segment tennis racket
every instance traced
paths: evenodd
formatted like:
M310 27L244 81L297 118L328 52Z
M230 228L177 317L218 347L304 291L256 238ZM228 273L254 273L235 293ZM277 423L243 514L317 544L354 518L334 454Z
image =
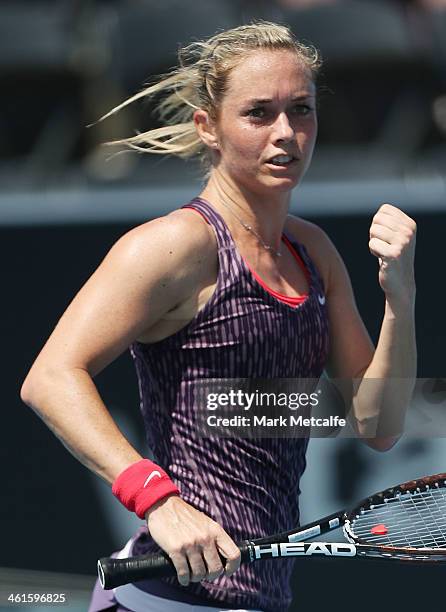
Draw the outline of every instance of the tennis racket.
M321 519L289 531L262 538L244 541L239 544L242 563L296 556L308 558L315 556L328 558L377 559L417 563L446 563L446 472L403 483L375 494L363 500L350 510L343 510L329 515ZM167 554L134 556L126 559L103 558L98 561L98 575L103 589L110 589L129 582L172 575L176 575L176 571ZM306 540L328 532L342 526L347 542L307 542Z

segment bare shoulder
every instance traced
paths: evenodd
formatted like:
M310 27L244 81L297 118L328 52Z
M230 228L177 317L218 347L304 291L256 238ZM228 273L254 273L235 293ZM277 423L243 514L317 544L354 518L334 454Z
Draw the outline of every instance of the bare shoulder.
M187 243L192 237L194 242L198 241L203 247L212 237L212 231L209 225L200 214L191 209L177 209L163 216L147 222L134 229L142 232L157 231L165 232L176 239L181 238Z
M175 212L136 227L125 234L114 244L99 266L70 303L37 359L38 368L82 367L95 376L134 342L160 323L166 315L180 304L187 302L202 287L209 283L209 276L216 269L209 265L212 258L212 236L208 233L204 222L190 215ZM214 261L216 249L214 243Z
M156 250L163 255L170 254L174 259L181 258L192 253L212 251L215 246L215 240L205 221L199 218L198 215L185 210L175 210L167 215L151 220L132 229L122 236L115 245L119 247L119 251L123 254L142 256L146 254L151 257L156 256Z
M128 231L113 245L104 262L110 271L119 269L128 272L128 283L139 283L144 279L156 278L164 284L167 280L170 286L178 290L176 283L184 281L184 288L187 294L187 287L193 287L196 281L199 285L201 280L207 273L210 262L215 260L217 251L215 239L211 228L207 228L206 222L196 214L185 211L177 210L169 214L144 223ZM188 297L182 293L183 298Z
M333 263L340 257L333 243L324 230L314 223L293 215L288 215L286 220L285 229L299 242L304 245L311 258L314 262L322 277L326 291L329 286L330 274Z

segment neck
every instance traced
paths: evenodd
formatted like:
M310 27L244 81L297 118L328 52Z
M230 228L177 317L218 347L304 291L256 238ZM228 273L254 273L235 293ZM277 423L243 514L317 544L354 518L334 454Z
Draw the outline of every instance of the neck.
M241 238L245 244L249 242L254 250L265 251L263 242L276 252L281 252L281 239L289 207L290 193L250 193L214 169L206 186L200 195L205 199L209 200L221 215L227 224L234 239ZM249 232L243 227L245 223L252 228L253 232Z

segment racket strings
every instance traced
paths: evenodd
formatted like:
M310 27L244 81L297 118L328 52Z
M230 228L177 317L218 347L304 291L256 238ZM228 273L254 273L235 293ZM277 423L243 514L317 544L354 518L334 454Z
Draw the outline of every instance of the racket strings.
M363 509L352 522L353 533L361 540L370 544L375 544L398 547L435 548L446 546L446 489L438 488L402 494L387 500L383 503L373 505L367 509ZM378 524L385 525L387 532L382 535L376 535L370 530Z
M428 500L425 492L412 497L411 495L391 500L386 504L380 504L378 512L376 506L363 513L363 517L368 515L367 520L363 520L362 537L368 541L377 543L398 546L437 546L444 543L445 539L444 534L446 525L438 513L439 508L438 495L434 497L428 494ZM384 538L370 535L370 528L379 521L386 525L388 537ZM434 510L431 509L432 501Z
M426 501L425 495L412 503L410 498L401 502L401 507L396 511L400 514L394 515L395 506L392 510L392 514L380 512L374 519L383 521L386 526L388 535L386 544L390 545L397 546L435 547L445 544L445 530L446 526L444 522L438 515L438 504L436 504L435 511L432 513L430 506ZM377 537L373 537L374 542L384 544L383 538ZM371 542L370 537L367 541Z
M364 528L368 533L372 527L378 523L384 523L388 529L391 524L395 527L395 518L400 529L409 529L411 533L432 533L435 537L439 536L441 540L444 540L446 528L446 522L443 514L444 510L440 509L437 504L433 511L429 506L419 508L411 504L408 509L406 500L402 505L406 513L399 512L399 516L396 516L392 509L388 507L378 511L375 509L368 511L369 517L364 520L365 513L362 518L361 525L364 534ZM427 518L430 518L428 526L427 523ZM361 531L358 527L355 531ZM379 540L381 538L377 537L375 539ZM417 512L414 514L413 509Z

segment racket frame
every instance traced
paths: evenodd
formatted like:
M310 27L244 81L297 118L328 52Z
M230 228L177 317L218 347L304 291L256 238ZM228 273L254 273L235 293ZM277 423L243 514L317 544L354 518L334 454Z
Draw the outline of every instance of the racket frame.
M239 544L242 562L253 562L263 558L278 558L302 556L337 557L363 559L382 559L405 562L428 563L446 562L446 547L422 548L407 546L391 546L367 543L356 535L353 525L359 512L408 493L417 493L435 488L446 488L446 472L409 481L387 489L365 498L351 510L342 510L296 529L257 539L247 540ZM103 558L98 560L98 573L101 585L106 590L126 583L144 579L149 577L158 577L175 574L175 567L166 553L157 555L144 555L125 559ZM309 539L329 532L342 526L347 542L308 542Z

